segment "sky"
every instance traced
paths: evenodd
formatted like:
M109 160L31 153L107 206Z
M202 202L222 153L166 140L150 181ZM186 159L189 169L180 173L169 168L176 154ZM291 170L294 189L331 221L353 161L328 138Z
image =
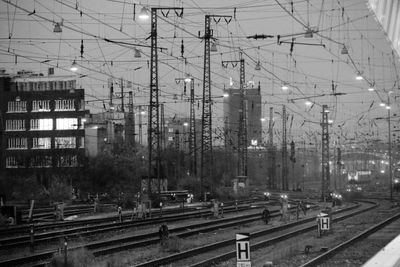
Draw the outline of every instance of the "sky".
M36 0L30 1L0 0L0 66L12 74L23 69L46 74L49 67L55 67L55 75L75 75L80 87L85 89L86 107L94 113L104 112L109 106L109 81L113 80L115 93L119 91L122 79L126 91L133 91L135 106L147 105L149 101L150 21L141 20L138 16L142 8L178 7L183 9L182 16L174 10L158 10L157 30L158 56L160 102L164 103L166 117L189 117L189 90L185 91L183 82L177 82L188 74L195 78L196 110L197 118L201 117L201 102L203 85L204 47L203 39L205 15L223 15L227 17L211 21L211 27L218 52L211 52L212 123L216 137L223 131L223 88L239 88L239 65L222 66L222 61L238 60L241 52L245 61L245 78L248 88L260 84L262 99L262 115L265 133L268 126L269 108L273 107L275 142L279 143L282 130L282 106L286 105L288 116L287 131L289 140L310 145L321 140L321 117L322 105L327 105L330 112L328 118L333 121L329 128L331 139L346 147L365 147L372 140L388 140L387 109L379 103L391 104L392 133L396 134L399 90L399 58L369 8L367 0L206 0L199 1L175 0L154 1L108 0ZM79 65L79 72L72 72L68 69L74 61ZM56 23L62 23L62 33L55 33L54 27ZM306 29L313 31L313 38L305 38ZM249 37L262 34L272 37L255 39ZM141 58L135 58L135 49L140 49ZM261 65L261 70L254 70L258 61ZM344 46L348 49L348 54L341 54ZM282 84L289 86L288 90L282 90ZM362 80L355 79L358 73L362 75ZM114 103L120 103L115 95ZM376 90L369 91L370 86Z

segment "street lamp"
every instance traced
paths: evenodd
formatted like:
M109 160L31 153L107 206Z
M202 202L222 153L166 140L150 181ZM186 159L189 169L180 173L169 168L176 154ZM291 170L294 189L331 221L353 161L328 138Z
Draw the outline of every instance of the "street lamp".
M388 127L388 134L389 134L388 138L389 148L388 146L389 160L389 172L390 186L390 200L391 202L393 197L392 186L392 159L391 140L391 120L390 97L390 93L393 91L390 91L388 95L388 104L386 108L387 108L388 116L387 115Z

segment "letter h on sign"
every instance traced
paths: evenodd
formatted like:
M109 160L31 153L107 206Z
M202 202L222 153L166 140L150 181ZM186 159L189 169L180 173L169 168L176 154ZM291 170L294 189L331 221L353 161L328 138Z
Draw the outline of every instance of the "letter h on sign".
M330 227L329 222L329 217L324 217L320 219L321 226L321 230L329 230Z

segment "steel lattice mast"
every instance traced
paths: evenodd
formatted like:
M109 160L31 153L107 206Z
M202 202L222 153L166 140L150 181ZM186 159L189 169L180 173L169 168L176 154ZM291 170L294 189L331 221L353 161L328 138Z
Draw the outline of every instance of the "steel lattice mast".
M245 69L244 60L242 57L242 53L240 53L240 86L239 93L240 97L239 118L238 144L238 157L239 155L238 174L240 176L247 177L247 134L246 119L245 94L244 88L245 80Z
M153 8L151 10L151 46L150 69L150 98L148 116L148 180L148 194L152 195L151 182L152 177L156 178L159 182L160 176L160 146L159 103L158 74L158 58L157 35L157 9Z
M190 81L190 112L189 133L189 144L190 166L190 171L196 178L197 174L197 160L196 141L196 128L195 113L195 109L194 104L195 106L194 89L194 78L192 77Z
M211 96L210 53L210 40L212 36L212 32L210 28L210 15L206 15L205 18L204 48L204 63L203 86L203 92L202 115L202 120L201 143L201 160L200 179L201 195L203 195L204 180L212 176L212 127L211 111L212 103Z
M268 173L269 177L268 184L268 188L275 189L277 189L276 176L275 166L276 162L275 151L273 143L273 128L274 124L273 119L273 107L270 107L269 120L269 127L268 132L269 136L268 141L268 160L269 158L268 165Z
M285 190L289 190L288 181L288 167L287 138L287 128L286 121L287 123L286 107L287 106L283 105L282 114L282 189Z
M211 112L212 110L211 87L210 59L210 40L213 36L213 32L210 26L211 22L211 18L218 18L217 22L224 17L228 24L232 18L231 16L205 15L205 30L203 38L204 40L204 62L203 85L202 119L201 140L201 155L200 178L201 195L203 195L204 180L212 177L213 164L212 153L212 116ZM226 19L229 18L229 21Z
M160 127L159 92L158 81L158 57L157 34L157 10L175 10L175 12L178 17L182 17L183 13L183 8L151 8L151 44L150 67L150 99L149 104L148 127L148 193L150 197L152 196L151 183L152 176L158 180L158 192L161 192L160 170L161 166L161 157L160 140L161 136ZM181 13L180 14L176 13L178 9ZM164 16L167 16L169 12L166 14L163 13Z
M322 130L322 169L321 190L321 196L322 200L325 200L328 196L329 189L330 183L330 178L329 157L329 139L328 118L328 114L329 110L327 105L323 105L322 108L322 124L321 122Z

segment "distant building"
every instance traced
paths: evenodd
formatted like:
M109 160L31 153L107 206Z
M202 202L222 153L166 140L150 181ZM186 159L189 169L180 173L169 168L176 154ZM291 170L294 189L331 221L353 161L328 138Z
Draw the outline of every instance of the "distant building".
M163 141L166 147L174 147L178 148L183 151L189 151L189 145L190 123L190 118L179 118L176 117L172 118L166 118L164 128L164 133L165 138ZM195 125L196 145L198 148L201 143L201 122L200 118L195 120Z
M25 71L18 72L17 75L9 75L1 70L0 77L0 125L1 142L0 171L23 176L32 174L45 176L54 172L59 172L63 169L79 168L83 166L84 158L84 122L85 110L83 89L76 89L76 82L73 76L46 76Z
M247 133L247 146L259 146L262 140L261 109L261 103L260 85L256 88L245 88L244 101L245 114ZM224 117L225 145L227 148L236 149L238 144L239 120L239 116L240 98L239 89L234 89L226 89L224 93L223 108Z
M106 151L111 151L116 143L127 144L134 146L135 138L134 122L133 115L128 112L124 113L120 112L112 112L109 111L95 114L90 114L87 117L87 121L85 124L85 154L89 157L94 157Z

